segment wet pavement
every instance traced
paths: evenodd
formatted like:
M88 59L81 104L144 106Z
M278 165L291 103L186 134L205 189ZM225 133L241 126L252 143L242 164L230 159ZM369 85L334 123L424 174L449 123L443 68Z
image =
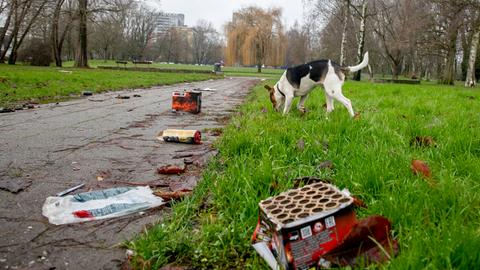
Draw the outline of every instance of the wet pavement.
M134 237L146 226L160 221L170 210L165 207L114 219L59 226L51 225L42 214L42 207L46 197L82 183L87 185L77 192L141 183L148 183L155 187L174 189L183 185L194 185L207 158L216 153L210 147L219 132L202 132L202 146L159 142L156 138L158 133L166 128L209 130L225 125L230 114L244 99L248 92L259 80L249 78L226 78L226 79L93 95L77 100L55 104L43 105L36 109L0 114L0 269L119 269L125 266L125 250L118 244ZM202 93L202 112L197 115L171 112L171 92L185 89L191 90L198 87L214 89ZM190 159L185 176L168 177L156 174L156 168L170 164L183 164L185 158ZM131 97L127 99L116 98L118 95Z

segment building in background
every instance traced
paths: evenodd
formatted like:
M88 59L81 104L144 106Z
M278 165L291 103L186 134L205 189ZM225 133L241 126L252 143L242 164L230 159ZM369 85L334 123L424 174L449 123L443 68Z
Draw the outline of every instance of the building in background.
M183 14L175 13L171 13L160 12L157 16L156 21L155 34L159 34L167 32L170 28L181 27L185 27L185 15Z

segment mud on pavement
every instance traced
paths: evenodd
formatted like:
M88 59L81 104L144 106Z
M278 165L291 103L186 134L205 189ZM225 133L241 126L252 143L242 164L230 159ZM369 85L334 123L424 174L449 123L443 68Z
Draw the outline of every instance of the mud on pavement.
M0 269L120 269L125 261L125 251L117 245L125 240L131 239L145 227L161 220L170 210L165 207L114 219L59 226L51 225L41 214L45 198L84 182L86 186L76 192L146 183L152 186L175 189L194 186L198 180L202 166L216 152L209 147L219 134L215 129L223 126L231 113L241 102L258 80L246 78L229 78L218 80L93 95L80 100L42 106L37 109L0 115L0 240ZM171 113L171 95L174 91L206 87L211 90L203 92L201 114ZM168 144L155 139L158 132L168 128L202 130L202 145ZM163 176L155 173L159 166L175 163L189 162L187 173L181 176ZM211 129L216 132L204 132Z

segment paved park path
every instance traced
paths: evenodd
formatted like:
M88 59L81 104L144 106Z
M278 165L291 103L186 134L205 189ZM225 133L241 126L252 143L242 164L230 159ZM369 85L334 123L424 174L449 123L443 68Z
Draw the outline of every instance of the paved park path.
M118 244L135 236L146 226L160 221L170 210L166 207L115 219L60 226L51 225L42 215L42 205L47 197L81 183L87 183L80 191L96 190L138 182L146 182L168 187L171 180L155 173L157 167L184 160L173 157L181 151L194 151L205 153L218 134L203 132L202 137L204 145L169 144L157 141L156 136L161 130L172 128L205 130L225 125L230 113L242 102L249 91L259 80L246 78L228 78L219 80L100 94L73 101L44 105L39 108L0 115L0 269L120 269L125 262L125 252ZM171 112L171 91L198 88L211 88L214 91L204 91L202 99L202 113L195 115ZM193 169L187 181L194 181L202 167L202 162L187 167ZM117 95L130 96L130 99L117 99Z

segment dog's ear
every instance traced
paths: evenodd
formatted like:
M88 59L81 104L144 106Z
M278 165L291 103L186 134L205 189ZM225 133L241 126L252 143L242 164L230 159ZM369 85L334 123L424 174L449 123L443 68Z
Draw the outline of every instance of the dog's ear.
M274 88L268 85L264 85L264 88L268 90L269 92L273 92L274 90Z

